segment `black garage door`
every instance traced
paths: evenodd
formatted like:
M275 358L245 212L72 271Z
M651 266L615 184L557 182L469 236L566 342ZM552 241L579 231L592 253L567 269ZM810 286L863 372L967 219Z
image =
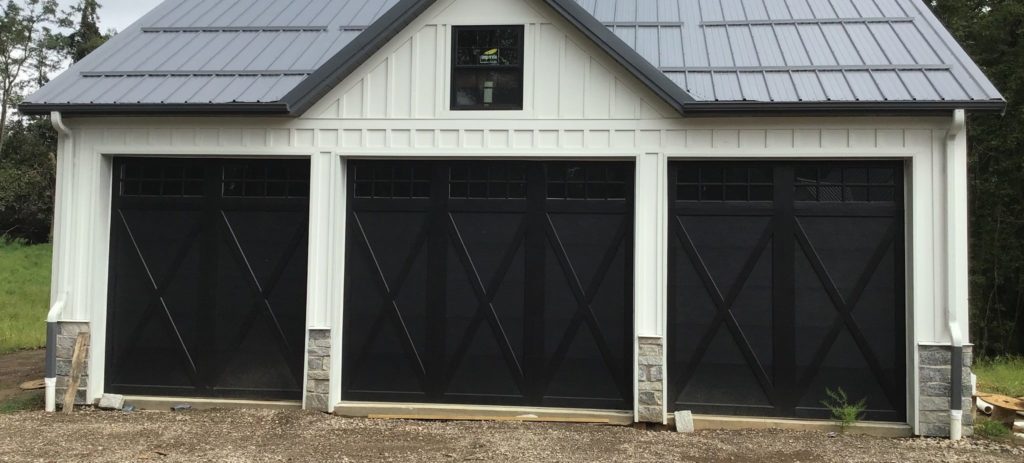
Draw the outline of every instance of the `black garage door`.
M309 162L305 160L224 160L116 159L111 229L106 390L117 393L265 399L301 399L307 260Z
M633 166L627 163L539 162L409 162L359 161L350 164L344 327L343 398L349 400L551 406L632 409L632 218Z
M905 421L905 304L903 174L900 162L762 163L673 162L670 169L670 334L669 347L670 397L676 409L715 414L823 418L830 416L821 403L827 390L843 389L852 401L866 400L870 420Z

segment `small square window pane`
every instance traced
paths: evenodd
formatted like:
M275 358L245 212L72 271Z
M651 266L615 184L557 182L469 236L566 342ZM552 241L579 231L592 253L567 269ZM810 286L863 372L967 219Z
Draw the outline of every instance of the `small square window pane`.
M796 180L799 182L810 182L812 183L818 181L818 172L817 168L811 167L801 167L796 170Z
M567 197L573 199L586 199L586 191L584 183L569 183L567 189Z
M846 195L843 199L847 201L866 202L869 200L868 191L868 187L847 187L846 190Z
M381 182L374 182L374 197L389 197L393 195L393 183L386 181Z
M725 188L725 195L724 199L728 201L745 201L748 199L748 195L747 186L743 185L727 185Z
M890 202L895 201L895 189L892 187L870 187L870 201L877 202Z
M701 200L708 201L722 201L724 197L723 187L719 185L706 185L702 187L701 196Z
M755 183L771 183L773 180L772 168L768 167L755 167L750 169L750 182Z
M548 198L557 199L563 199L566 197L565 192L565 183L548 183Z
M843 187L835 185L821 185L818 191L818 200L824 202L841 202L844 200L843 195Z
M424 182L414 182L412 192L413 190L413 197L418 198L426 198L430 197L430 183Z
M867 183L868 181L867 168L846 168L845 171L844 179L846 183Z
M488 184L484 182L475 182L469 184L469 198L487 198L487 188Z
M894 170L887 168L871 168L869 174L869 182L873 184L894 184Z
M769 201L773 200L773 186L762 186L759 185L755 186L750 186L750 201Z
M818 201L817 192L817 187L805 185L806 186L797 186L795 193L795 199L798 201Z
M699 170L694 168L680 168L678 171L677 178L678 182L685 183L698 183L700 179L699 178Z
M412 192L411 183L407 182L396 182L394 185L394 196L401 198L407 198L411 196Z
M284 182L276 181L274 182L269 182L267 185L267 196L276 197L284 197L288 196L288 184Z
M730 183L745 183L748 181L747 174L747 169L739 167L731 167L726 169L725 170L725 182Z
M719 183L723 181L723 169L719 168L707 168L701 168L701 180L704 182Z
M368 198L373 197L373 184L368 182L357 182L355 185L355 196L362 198ZM234 192L237 184L229 184L225 187L230 189Z
M450 184L450 196L454 198L466 198L468 195L468 184L460 182L455 182Z
M699 187L695 185L678 185L677 188L677 200L686 201L700 201Z
M525 198L526 196L526 187L525 183L520 183L510 183L508 197L516 199Z

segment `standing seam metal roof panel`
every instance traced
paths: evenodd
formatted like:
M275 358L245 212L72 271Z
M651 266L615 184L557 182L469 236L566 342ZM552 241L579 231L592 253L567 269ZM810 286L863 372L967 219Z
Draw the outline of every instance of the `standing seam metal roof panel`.
M613 33L700 102L923 101L1002 101L998 92L921 0L575 0L577 4L609 27ZM363 30L397 4L399 0L168 0L27 99L29 105L138 102L177 103L268 103L280 100L359 36Z

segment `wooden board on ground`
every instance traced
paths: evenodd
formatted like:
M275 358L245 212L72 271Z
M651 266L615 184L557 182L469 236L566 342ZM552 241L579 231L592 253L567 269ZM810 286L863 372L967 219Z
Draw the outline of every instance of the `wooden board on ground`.
M593 424L610 424L610 420L604 419L565 417L509 416L464 415L419 415L411 414L407 415L399 414L369 414L368 419L403 420L438 421L497 421L528 422L570 423Z
M45 383L43 379L39 379L37 380L33 380L25 382L20 384L19 388L22 390L39 390L45 388Z
M74 347L72 358L72 362L67 390L65 394L62 412L69 415L73 411L78 389L83 372L85 361L87 347L89 343L89 332L83 332L78 334Z
M1024 400L1003 395L983 393L979 392L977 396L986 402L996 407L1015 412L1020 412L1024 411Z

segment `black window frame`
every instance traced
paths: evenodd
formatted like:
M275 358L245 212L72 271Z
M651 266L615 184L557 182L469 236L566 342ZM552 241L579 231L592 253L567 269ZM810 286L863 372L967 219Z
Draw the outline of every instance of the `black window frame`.
M452 26L449 89L449 110L454 111L522 111L524 107L525 94L525 26L520 24L507 24L505 25L490 25ZM518 75L520 82L520 92L518 104L462 105L457 104L456 74L460 69L469 70L489 69L504 70L518 70ZM457 64L459 44L459 33L463 31L489 31L492 30L512 30L518 33L519 38L518 43L519 65L461 65Z

